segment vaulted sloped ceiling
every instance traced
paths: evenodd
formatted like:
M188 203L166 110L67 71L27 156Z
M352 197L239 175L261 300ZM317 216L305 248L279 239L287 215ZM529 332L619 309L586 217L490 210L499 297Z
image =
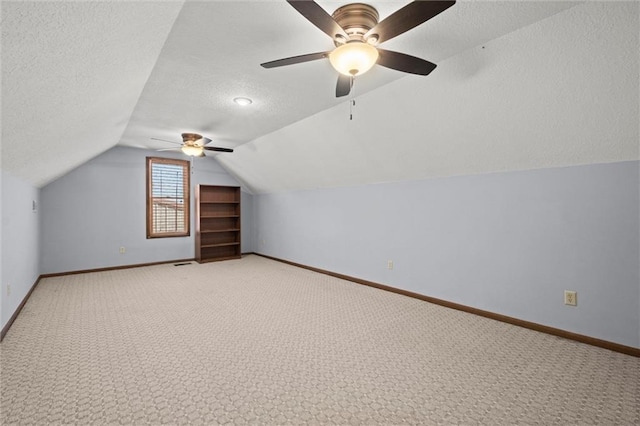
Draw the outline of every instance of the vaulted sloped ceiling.
M508 170L638 159L638 5L634 2L458 2L454 7L411 31L385 43L383 47L428 59L439 65L429 77L410 76L378 66L356 80L352 121L348 99L334 97L336 74L326 60L267 70L258 65L273 59L332 49L331 40L283 1L113 2L2 2L2 169L40 187L116 144L157 150L171 145L150 138L180 141L180 132L197 132L213 139L216 145L234 148L235 152L196 160L201 168L217 160L248 189L258 193ZM383 19L408 1L371 1ZM252 97L254 104L243 109L231 101L236 96ZM330 13L345 2L318 1Z
M220 156L221 164L237 172L256 193L406 180L632 160L639 159L639 81L638 4L591 2L565 11L513 33L475 47L442 62L430 78L405 77L358 97L353 109L345 102L239 147L233 156Z
M181 2L66 2L2 1L2 169L37 186L42 186L118 143L170 30L182 6Z

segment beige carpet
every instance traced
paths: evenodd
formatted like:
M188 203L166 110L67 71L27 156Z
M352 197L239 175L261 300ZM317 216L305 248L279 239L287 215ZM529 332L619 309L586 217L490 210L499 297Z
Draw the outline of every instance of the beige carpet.
M358 285L255 256L247 256L240 260L182 266L166 265L43 279L1 345L1 424L366 424L484 424L493 425L532 424L627 425L640 424L640 359L482 318L387 292Z

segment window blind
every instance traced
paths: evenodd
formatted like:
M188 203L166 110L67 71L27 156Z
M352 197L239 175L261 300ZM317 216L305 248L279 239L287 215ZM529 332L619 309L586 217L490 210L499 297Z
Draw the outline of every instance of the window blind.
M148 237L188 235L189 220L188 173L188 162L182 160L160 159L149 158L148 167L148 177L149 183L147 204L148 208Z

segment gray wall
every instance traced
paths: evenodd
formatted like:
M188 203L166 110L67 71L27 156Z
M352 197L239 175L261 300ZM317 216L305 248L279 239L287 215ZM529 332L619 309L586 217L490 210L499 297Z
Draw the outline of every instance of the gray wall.
M2 201L2 227L1 240L2 252L1 263L2 267L1 271L2 287L0 291L0 316L2 327L4 327L39 276L39 216L41 212L39 202L40 190L25 182L7 173L2 171L1 195ZM32 207L33 200L38 203L37 210L33 212ZM12 287L9 294L7 286Z
M192 213L191 232L190 237L146 239L146 168L145 157L152 156L187 158L179 153L168 153L121 147L115 147L46 186L41 190L42 218L41 273L52 273L190 258L194 257L195 226ZM191 178L192 189L198 184L239 185L214 159L195 158ZM242 252L251 251L251 233L247 232L251 224L252 200L250 194L243 194L242 200L243 222ZM126 254L119 254L119 247L125 247Z
M255 220L254 251L434 297L634 347L640 347L639 209L639 162L621 162L607 164L504 173L261 195L254 196ZM563 304L564 289L578 291L578 307L568 307ZM394 260L394 270L387 270L387 260Z

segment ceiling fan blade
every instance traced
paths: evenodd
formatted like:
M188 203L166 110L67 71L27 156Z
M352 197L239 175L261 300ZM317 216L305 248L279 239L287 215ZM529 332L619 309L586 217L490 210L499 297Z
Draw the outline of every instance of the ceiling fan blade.
M204 150L220 152L234 152L234 150L229 148L213 147L204 146L203 148Z
M434 17L455 4L455 1L423 0L418 0L410 3L393 13L373 27L364 36L365 40L376 33L378 44L393 38L413 28Z
M206 137L204 137L200 140L202 141L202 145L205 146L210 143L212 142L212 140Z
M262 67L267 68L271 68L301 63L320 59L327 58L330 52L319 52L316 53L301 55L272 61L261 64Z
M344 37L347 41L349 38L347 34L341 26L335 21L331 15L326 12L323 8L313 1L309 0L287 0L288 3L314 25L333 39L338 35Z
M182 142L178 142L166 140L152 137L152 138L149 139L159 141L171 143L179 145L180 145L184 144Z
M179 151L182 149L178 148L165 148L167 149L163 149L155 150L159 152L162 151Z
M379 57L378 58L377 64L388 68L408 73L420 75L428 75L435 69L437 65L426 60L402 53L380 49L378 48Z
M345 96L349 94L351 89L353 80L351 76L347 76L342 74L339 74L336 87L336 97L340 97Z

